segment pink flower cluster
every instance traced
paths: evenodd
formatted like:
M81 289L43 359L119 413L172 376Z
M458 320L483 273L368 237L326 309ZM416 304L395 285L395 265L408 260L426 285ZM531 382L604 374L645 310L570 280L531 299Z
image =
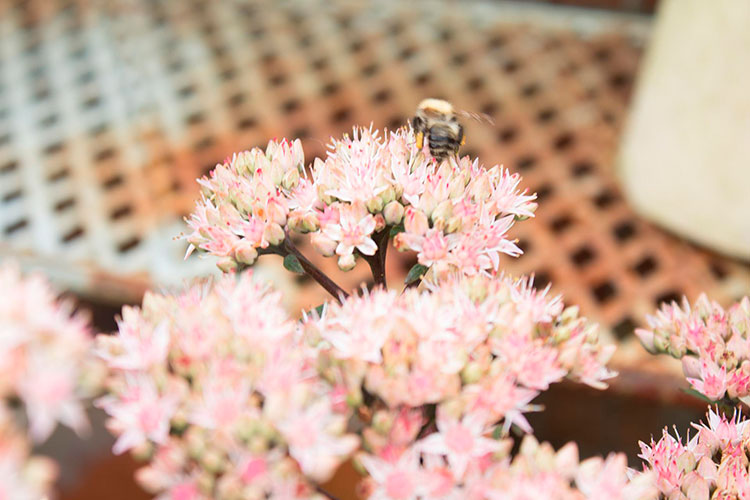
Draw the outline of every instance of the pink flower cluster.
M46 280L39 275L23 277L16 265L3 263L0 267L0 288L3 292L0 302L0 388L0 412L9 407L9 401L18 398L23 402L29 425L29 434L35 442L43 442L51 433L59 421L80 433L88 429L88 421L81 401L91 396L96 384L96 372L89 356L89 350L93 340L86 318L80 314L75 314L71 303L59 301Z
M373 256L378 250L378 240L393 233L395 248L417 252L419 262L440 274L453 270L470 275L498 269L500 254L519 255L522 251L505 236L516 218L532 217L536 208L535 197L519 190L520 177L498 166L487 169L468 158L451 158L439 163L416 147L413 131L406 128L380 135L377 131L362 128L333 142L325 159L315 158L308 178L303 168L304 157L298 140L292 144L271 142L265 153L258 149L237 154L199 182L205 187L204 197L188 221L193 232L186 237L192 246L223 258L219 266L226 270L233 269L237 263L252 264L260 250L280 244L286 230L310 232L312 245L324 256L337 256L339 267L345 271L355 266L356 255Z
M477 276L446 280L426 291L410 289L401 294L378 290L328 305L320 317L313 315L302 323L307 341L319 349L321 375L340 388L341 397L357 410L365 425L362 433L365 447L371 452L360 459L376 484L375 491L397 488L383 483L388 475L384 470L410 471L412 482L427 469L433 469L440 481L440 493L421 493L427 498L461 498L488 457L506 448L500 440L514 423L526 432L532 431L523 413L534 409L529 403L549 385L566 377L600 388L606 387L605 380L615 375L604 366L615 347L598 345L596 328L577 316L575 308L564 310L559 297L548 298L545 291L536 291L528 281ZM408 495L377 493L375 498L415 498ZM405 486L411 492L423 491Z
M731 399L739 399L750 404L750 327L750 298L746 297L726 310L702 294L692 308L685 298L681 307L676 303L664 304L655 316L647 317L650 329L637 329L636 333L647 350L652 353L667 353L676 358L681 358L684 373L694 389L713 401L721 400L726 396Z
M680 438L671 436L665 428L662 438L657 442L652 439L650 444L640 443L641 451L640 457L645 461L644 470L655 475L654 480L662 496L659 498L687 500L730 499L745 500L750 499L750 474L748 470L748 455L750 451L750 428L747 420L743 420L739 414L735 414L731 419L709 410L706 424L692 424L698 433L684 442Z
M656 499L657 492L653 485L653 475L649 473L636 474L632 479L623 454L611 454L606 459L594 458L579 462L577 446L571 442L556 452L548 443L539 444L533 436L527 435L522 441L519 452L512 459L509 455L512 444L511 439L493 440L479 438L484 443L492 443L491 450L467 464L466 470L462 472L462 485L456 485L457 471L454 465L432 450L434 444L418 442L396 459L364 455L359 457L359 462L369 474L363 485L362 491L371 500L441 499L448 500L542 499L569 500L647 500Z
M141 309L125 307L116 336L99 335L97 351L110 367L109 394L96 402L109 414L108 428L118 436L114 451L120 453L129 450L150 459L149 465L139 471L136 478L147 490L162 495L157 498L221 499L316 498L312 483L327 480L342 461L348 458L360 441L346 430L350 409L338 401L336 392L316 372L316 353L301 342L298 325L287 316L280 304L280 294L252 281L250 273L237 278L229 276L212 286L195 286L179 296L147 294Z

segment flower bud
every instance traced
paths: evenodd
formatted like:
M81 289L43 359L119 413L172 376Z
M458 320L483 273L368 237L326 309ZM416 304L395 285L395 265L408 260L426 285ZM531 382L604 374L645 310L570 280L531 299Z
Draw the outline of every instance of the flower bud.
M306 213L302 218L302 222L301 226L302 232L309 232L316 231L319 227L319 221L317 215L314 213Z
M326 257L333 256L338 245L338 242L329 238L320 232L316 232L311 235L311 243L316 250L322 255Z
M383 410L378 410L374 415L372 419L371 427L378 433L382 435L386 435L390 430L393 424L393 418L391 414L387 411Z
M227 273L231 273L236 271L238 267L237 263L234 258L228 257L224 257L217 262L217 266L222 272Z
M636 335L645 349L651 354L656 354L657 352L654 342L655 340L653 331L640 328L638 328L634 331Z
M264 230L264 238L268 241L270 245L274 246L278 245L285 240L285 235L284 231L280 225L275 223L267 224Z
M462 221L460 217L455 217L455 216L448 219L446 226L445 224L444 233L452 233L456 232L460 230L462 226Z
M377 213L374 217L375 223L376 223L374 231L379 232L383 230L386 226L385 218L384 217L382 213Z
M692 378L701 379L701 363L699 359L693 356L684 356L681 361L682 361L682 366L683 372L686 378Z
M379 197L374 197L367 201L366 206L370 213L376 213L382 211L384 205L383 200Z
M426 214L420 210L410 207L406 209L404 223L406 231L417 235L424 235L429 228L429 224Z
M690 472L683 480L682 485L682 489L688 500L709 500L709 485L705 479L695 472Z
M384 206L396 199L396 189L392 186L388 186L380 195L381 201L382 199Z
M464 384L472 384L478 382L481 378L484 371L479 362L473 361L466 364L461 372L461 377Z
M299 172L296 168L292 168L285 173L282 178L281 184L285 189L290 190L295 188L299 184L300 176Z
M209 449L202 455L201 460L202 465L208 470L212 472L217 472L221 470L223 466L223 459L222 454L213 449Z
M405 210L403 205L395 200L388 203L383 209L383 213L385 220L388 225L396 225L400 223L403 219Z
M695 456L690 450L685 450L677 459L676 465L682 472L687 473L693 471L697 465L697 461Z
M252 244L245 240L241 240L236 246L235 244L234 252L236 261L248 265L253 265L256 260L258 256L258 252L253 246Z
M453 209L453 203L449 200L445 200L439 203L431 215L431 218L433 222L437 223L437 221L442 219L444 224L451 216Z
M343 255L339 257L338 262L338 267L343 271L348 271L354 268L356 264L356 258L352 253L347 255Z

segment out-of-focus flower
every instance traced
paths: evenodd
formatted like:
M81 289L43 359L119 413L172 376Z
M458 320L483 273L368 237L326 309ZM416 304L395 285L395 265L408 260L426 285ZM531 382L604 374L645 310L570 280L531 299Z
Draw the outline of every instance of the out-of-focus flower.
M737 412L730 418L710 410L705 424L692 424L697 432L690 438L683 441L678 437L671 436L665 429L660 440L656 442L652 439L650 444L640 442L641 452L640 457L645 461L644 471L652 476L652 481L664 498L685 498L692 500L736 498L742 500L750 497L750 478L747 455L750 450L750 427L745 419Z
M59 300L46 280L38 275L24 277L15 264L0 264L0 289L3 293L0 302L0 398L0 412L8 407L10 400L18 398L22 401L28 420L30 437L37 442L45 441L59 421L82 434L89 428L82 403L96 390L96 365L89 353L93 340L87 319L83 314L74 312L72 303Z
M178 295L146 294L142 308L125 308L117 336L98 336L98 353L109 365L108 393L97 402L109 415L108 428L118 437L114 452L132 450L139 456L150 457L150 464L138 471L137 480L158 498L215 499L264 498L315 498L314 483L327 480L342 461L353 453L360 440L347 432L347 421L352 412L330 395L336 390L316 370L317 353L303 342L297 327L281 307L281 295L256 282L248 272L240 277L226 277L213 285L197 285Z
M636 333L646 349L653 353L665 353L682 360L685 376L694 389L714 402L726 397L750 402L750 297L745 297L726 310L702 294L693 306L684 298L681 306L676 303L664 304L656 314L648 317L649 329L637 329Z

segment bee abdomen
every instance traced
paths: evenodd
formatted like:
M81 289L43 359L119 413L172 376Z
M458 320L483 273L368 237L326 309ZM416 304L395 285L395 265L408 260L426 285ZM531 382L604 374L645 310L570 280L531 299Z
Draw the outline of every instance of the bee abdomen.
M452 154L456 154L460 146L460 142L449 129L434 127L429 132L428 139L430 152L432 156L439 160L441 160Z

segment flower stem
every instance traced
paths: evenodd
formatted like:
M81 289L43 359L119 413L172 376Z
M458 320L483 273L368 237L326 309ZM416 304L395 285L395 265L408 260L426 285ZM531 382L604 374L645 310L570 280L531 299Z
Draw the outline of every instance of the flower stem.
M389 227L385 227L381 232L375 234L373 239L375 240L378 248L375 254L371 256L364 256L370 267L375 284L387 289L385 264L389 240Z
M331 500L339 500L337 497L329 492L321 486L320 485L316 485L316 490Z
M318 283L335 298L341 302L345 298L350 294L348 294L300 252L291 240L288 234L286 234L280 254L286 255L291 254L296 257L307 275L314 279Z

